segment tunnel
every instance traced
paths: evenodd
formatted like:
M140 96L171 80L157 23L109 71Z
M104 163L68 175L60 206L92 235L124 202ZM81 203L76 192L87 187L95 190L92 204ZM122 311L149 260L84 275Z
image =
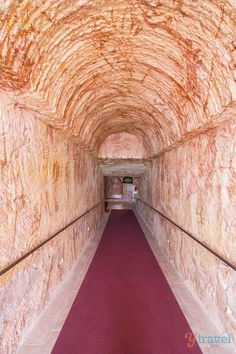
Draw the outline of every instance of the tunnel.
M232 0L67 0L0 0L0 309L0 354L37 354L123 354L236 353L236 54L236 2Z

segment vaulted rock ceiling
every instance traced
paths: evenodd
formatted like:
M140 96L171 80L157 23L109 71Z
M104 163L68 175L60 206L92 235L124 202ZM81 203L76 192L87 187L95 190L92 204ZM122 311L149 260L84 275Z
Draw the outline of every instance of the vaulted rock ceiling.
M0 75L0 85L14 96L15 102L21 109L33 110L36 116L53 126L62 129L82 147L96 152L103 141L112 133L127 132L134 133L141 137L148 148L148 155L153 156L188 137L217 124L217 121L231 118L235 110L233 102L236 95L235 85L236 49L236 18L235 1L207 0L134 0L94 1L78 0L60 0L28 1L2 0L0 4L0 50L1 54Z

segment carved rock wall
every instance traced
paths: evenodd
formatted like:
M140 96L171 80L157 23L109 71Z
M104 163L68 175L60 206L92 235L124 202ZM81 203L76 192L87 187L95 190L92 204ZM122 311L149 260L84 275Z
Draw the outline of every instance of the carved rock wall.
M236 124L233 119L227 125L214 129L196 137L177 148L162 154L153 161L151 173L143 180L140 189L141 197L161 212L167 216L223 257L235 264L236 244L236 220L235 216L236 204ZM209 312L211 316L222 330L226 329L231 334L236 333L236 273L197 243L143 203L139 202L138 209L155 235L157 240L169 258L175 265L181 275L189 284Z
M1 142L0 159L1 168L0 173L0 270L10 264L68 224L74 219L99 202L103 197L103 180L101 174L93 157L87 153L81 151L77 146L66 139L63 133L35 119L31 112L24 111L12 103L12 97L1 94L0 138ZM13 353L23 334L35 320L44 307L59 284L78 256L85 242L96 229L101 218L104 206L101 204L95 209L23 261L0 278L0 331L1 353Z
M110 176L108 177L104 177L106 178L105 185L105 194L106 198L111 198L115 196L113 195L121 195L122 197L123 191L123 178L121 177L114 177Z
M142 138L137 136L133 134L123 132L121 133L111 134L101 145L98 151L98 158L103 158L124 159L133 158L139 159L147 157L147 152Z
M100 147L104 142L106 155L110 145L105 145L111 134L135 134L142 142L148 157L155 160L133 165L134 176L141 170L144 175L139 191L147 200L225 256L235 262L235 168L236 56L236 6L234 0L110 0L47 0L23 1L8 0L0 2L0 88L5 92L0 95L0 189L0 216L1 220L0 245L1 267L6 266L89 207L99 201L104 190L103 180L93 156L97 156ZM81 239L68 229L65 236L57 238L23 263L13 271L0 278L2 315L0 327L4 337L4 354L8 344L10 349L19 341L22 331L40 311L49 296L82 247ZM235 331L235 304L232 293L235 289L235 276L215 259L150 211L145 216L157 234L160 243L206 306L213 311L219 324L225 324L229 331ZM87 223L94 229L101 215L101 209L85 219L80 234L88 238ZM103 167L109 175L126 174L128 163L123 165ZM38 309L30 303L30 296L38 297ZM117 158L117 143L110 152ZM55 278L47 271L52 265ZM132 145L132 158L138 150ZM25 298L29 303L29 312L25 306ZM18 284L23 284L17 296ZM61 256L65 262L59 267ZM146 164L152 167L146 172Z
M189 134L212 121L230 105L236 96L235 73L235 1L207 0L202 1L174 0L111 0L108 5L107 0L70 0L20 1L10 0L0 2L0 67L1 87L16 91L21 98L21 107L31 107L37 117L55 127L63 129L72 138L77 140L83 147L96 150L110 134L124 131L142 136L148 146L148 153L151 157L174 143L181 141L184 135Z

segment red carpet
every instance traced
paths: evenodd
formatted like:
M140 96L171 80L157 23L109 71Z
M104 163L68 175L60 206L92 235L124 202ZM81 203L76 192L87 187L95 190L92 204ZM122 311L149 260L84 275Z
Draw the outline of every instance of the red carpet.
M54 354L152 354L201 353L197 344L192 348L188 348L185 333L191 330L149 246L134 214L131 210L113 210L94 258L52 352Z

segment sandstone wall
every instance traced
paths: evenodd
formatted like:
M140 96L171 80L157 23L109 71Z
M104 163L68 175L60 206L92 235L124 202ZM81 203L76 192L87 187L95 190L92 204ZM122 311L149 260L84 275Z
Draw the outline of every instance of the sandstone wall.
M103 196L102 177L92 156L87 153L81 152L75 144L68 142L62 132L51 127L34 118L33 113L28 111L17 108L17 103L9 96L1 93L0 128L0 262L0 270L10 264L69 223L101 200ZM5 354L14 352L18 342L40 313L61 281L80 253L86 241L96 229L102 216L103 204L99 206L60 234L54 239L9 271L0 277L0 331L1 347L0 352Z
M235 216L236 204L236 124L234 120L229 124L210 130L206 133L198 136L178 147L160 155L153 163L151 173L142 181L141 198L163 213L223 257L235 264L236 260L236 220ZM150 227L160 245L181 275L188 283L210 313L211 317L222 330L232 334L236 333L236 276L235 272L204 248L148 207L139 201L138 209ZM150 182L151 188L147 189Z
M111 134L101 145L98 152L98 157L101 158L143 158L147 157L147 153L145 147L144 142L142 138L133 134L122 132L124 133Z
M115 177L109 176L107 177L106 178L106 198L111 198L115 195L121 195L122 197L123 191L123 181L122 183L123 178L121 177Z

